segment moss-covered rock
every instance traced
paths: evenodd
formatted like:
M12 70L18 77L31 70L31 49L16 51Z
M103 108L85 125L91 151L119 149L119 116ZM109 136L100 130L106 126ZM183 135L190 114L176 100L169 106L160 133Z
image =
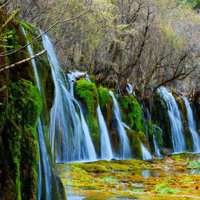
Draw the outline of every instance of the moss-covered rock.
M156 139L157 143L161 149L162 146L163 148L163 141L164 143L163 138L163 131L160 127L155 124L153 124L154 135Z
M159 147L160 148L164 147L163 146L163 132L161 128L156 124L155 124L150 120L146 120L145 122L147 135L148 135L149 142L152 150L156 150L154 148L154 143L153 141L155 136L155 138Z
M92 139L95 145L97 152L100 153L100 139L97 115L96 111L98 103L99 103L97 89L95 83L88 81L84 79L81 79L77 81L75 85L75 94L76 96L80 101L83 105L85 109L86 113L86 117L91 133Z
M172 147L171 133L170 122L168 114L168 110L167 106L165 102L160 95L156 93L153 98L153 102L151 107L152 107L151 114L152 112L152 119L153 123L159 126L163 131L163 146L166 148L172 149L173 145Z
M38 117L42 110L44 122L47 128L48 123L49 112L53 98L53 90L50 66L47 57L43 55L44 56L36 58L36 63L39 68L39 72L42 83L42 98L47 100L46 102L42 102L36 86L34 86L35 78L31 61L23 63L0 73L0 199L11 200L15 199L19 200L24 199L31 199L33 200L37 198L38 158L38 142L36 128L36 124ZM17 51L21 46L25 46L29 40L30 42L38 35L38 31L29 24L8 16L0 9L0 24L1 28L3 23L7 25L4 28L0 30L0 35L5 38L1 41L0 54L12 53L0 58L0 66L6 66L30 57L30 56L26 48ZM65 199L64 190L59 187L59 181L53 175L53 186L54 190L52 199ZM35 54L44 49L43 48L41 41L37 40L31 45ZM21 27L24 27L28 33L28 40L25 37ZM46 134L48 130L45 127ZM46 140L47 144L48 147L48 140Z
M103 114L106 122L109 129L111 129L112 115L112 110L113 106L112 102L112 98L109 93L109 89L101 86L98 89L99 103Z
M188 150L192 151L192 142L193 144L191 135L188 125L187 110L185 106L185 104L183 98L179 96L174 94L176 100L181 114L181 116L183 127L183 131L185 139L186 145Z
M109 89L101 86L98 88L99 100L100 106L102 109L108 105L108 104L112 103L112 99L109 93Z
M3 197L10 196L16 196L12 199L36 199L37 189L37 183L38 149L38 144L36 130L36 123L41 110L41 100L37 89L30 81L22 80L19 81L11 84L9 88L9 98L4 111L5 122L2 128L2 143L4 151L4 155L0 155L2 156L0 160L4 160L3 166L3 174L7 174L4 184L1 185L3 193ZM10 193L7 187L11 183L16 186L14 191L12 187L14 193Z
M125 96L120 98L120 102L121 108L123 115L123 120L127 123L130 128L136 131L144 131L144 128L142 118L142 110L140 105L136 98L134 96L128 95L130 96Z
M129 138L131 148L132 152L132 153L135 158L142 159L142 156L141 143L146 144L147 144L146 136L145 136L144 132L141 131L127 130L127 134Z
M44 123L47 128L49 121L49 115L50 117L49 111L51 108L54 95L54 86L52 78L51 69L51 67L48 60L48 58L45 54L36 58L35 59L37 70L39 77L41 87L40 96L41 94L43 100L42 103L43 103L42 110L42 118L44 119ZM42 40L43 39L33 40L37 37L40 33L37 28L30 24L24 21L17 22L21 25L26 33L26 41L27 43L33 41L35 42L31 43L31 48L33 49L33 53L35 54L44 50L43 43L42 45Z
M23 63L9 70L0 73L0 88L4 88L0 92L0 117L1 121L0 126L0 144L1 148L0 159L1 178L0 185L0 196L4 199L36 199L37 187L37 162L38 150L36 132L35 125L36 127L36 122L41 106L37 89L32 84L34 77L32 66L28 63ZM25 45L26 41L18 23L12 16L8 21L6 21L9 17L0 9L0 25L5 24L7 25L1 30L1 34L4 38L1 44L0 53L4 54L11 51L12 52ZM2 58L0 64L3 66L15 63L28 57L27 51L23 50L21 51L17 51ZM26 79L30 81L21 80L23 79Z

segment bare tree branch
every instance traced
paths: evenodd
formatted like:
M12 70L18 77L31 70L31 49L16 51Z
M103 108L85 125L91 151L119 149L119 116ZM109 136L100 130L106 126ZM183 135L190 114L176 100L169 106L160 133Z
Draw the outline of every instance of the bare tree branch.
M79 15L68 19L57 21L46 30L37 36L38 37L33 38L31 42L29 42L25 45L21 47L20 48L6 53L0 54L0 58L1 57L9 56L18 52L22 50L33 43L34 42L40 39L42 36L43 35L47 33L56 26L61 23L64 23L77 20L78 19L87 14L90 10L88 10L84 12Z
M46 54L46 50L44 50L30 57L19 61L13 64L5 66L0 68L0 73L11 68L13 68L19 65L29 61L36 58L37 57L38 57L44 54L45 52Z

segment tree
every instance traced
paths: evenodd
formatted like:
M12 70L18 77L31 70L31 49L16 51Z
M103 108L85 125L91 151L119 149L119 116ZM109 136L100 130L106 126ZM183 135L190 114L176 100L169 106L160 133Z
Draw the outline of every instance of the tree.
M199 24L199 19L189 7L172 0L153 0L149 1L141 0L73 0L67 1L61 0L43 1L39 0L35 1L30 1L30 4L23 4L24 0L13 1L12 8L20 6L22 10L21 17L35 23L44 30L48 30L49 26L56 24L51 30L51 34L55 39L55 43L58 50L58 54L66 71L74 68L89 71L94 74L98 83L115 86L122 94L128 82L132 84L136 90L138 90L142 98L155 91L160 85L171 84L177 84L177 80L184 80L185 78L192 77L192 72L197 69L196 60L197 54L194 50L195 45L198 44L198 37L194 35L196 27L195 24ZM83 13L88 13L80 16L78 20L64 21ZM194 24L194 28L192 30L188 20ZM30 12L26 11L30 8ZM56 23L58 21L63 23ZM191 38L191 31L193 36Z

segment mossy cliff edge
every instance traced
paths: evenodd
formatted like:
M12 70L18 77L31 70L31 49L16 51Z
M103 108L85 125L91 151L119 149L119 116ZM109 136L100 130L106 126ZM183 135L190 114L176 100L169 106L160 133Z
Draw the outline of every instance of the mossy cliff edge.
M109 131L110 136L113 149L116 154L119 150L119 135L116 128L115 121L113 117L113 104L111 95L109 93L109 89L105 87L96 85L95 82L91 82L85 79L81 79L75 82L75 93L76 97L80 102L84 109L87 121L90 129L91 135L97 151L98 155L100 155L100 133L98 125L97 113L96 110L98 105L100 105L103 114ZM127 129L127 134L129 138L132 151L133 155L137 158L142 158L141 147L141 143L148 145L147 139L146 139L144 126L143 122L142 109L137 99L131 95L126 96L118 97L122 114L123 121L130 127L130 130Z
M49 112L53 98L53 87L50 68L47 60L47 56L41 56L36 59L39 73L42 78L42 96L40 95L35 82L35 78L31 61L25 62L14 67L3 71L0 74L0 195L1 199L6 200L37 199L38 181L38 172L39 150L37 131L37 121L40 114L44 120L46 134L48 130ZM4 38L0 48L0 54L3 55L0 59L0 69L10 65L30 57L30 56L26 48L18 51L19 48L27 44L27 39L22 31L22 27L24 27L28 33L28 41L32 42L32 38L38 34L38 31L28 24L24 22L19 21L16 16L17 12L9 16L0 9L0 26L3 27L0 31L1 37ZM59 179L53 176L53 199L65 199L65 195L62 190L62 186ZM43 48L41 41L35 41L32 47L35 53L37 53Z
M126 130L127 135L129 139L132 151L132 155L136 158L142 158L142 153L141 146L142 142L149 150L152 154L156 154L155 143L155 139L162 155L169 154L173 151L172 144L172 136L170 122L169 118L167 105L163 98L158 94L160 93L155 93L153 97L149 101L146 106L143 101L139 100L136 96L132 95L125 94L121 95L115 93L117 99L119 103L123 122L127 125ZM100 156L100 146L101 148L100 139L100 133L98 125L97 113L96 110L98 105L100 105L105 120L108 128L112 146L113 150L116 154L119 150L120 145L120 141L113 113L113 103L112 98L108 92L114 88L106 88L106 86L97 85L94 81L90 81L83 79L81 79L75 82L75 95L81 104L83 108L91 134L92 139L94 143L98 156ZM184 126L184 132L186 139L187 145L187 149L191 151L192 144L191 137L188 130L188 120L186 116L186 109L183 103L178 96L174 95L179 106L180 111L182 114L182 119ZM149 115L149 118L146 116Z

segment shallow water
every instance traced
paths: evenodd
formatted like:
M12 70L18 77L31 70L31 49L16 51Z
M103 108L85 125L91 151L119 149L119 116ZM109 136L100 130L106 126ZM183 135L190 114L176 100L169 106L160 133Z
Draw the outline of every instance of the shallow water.
M80 200L84 199L91 200L121 200L138 199L147 200L151 199L160 200L170 199L175 200L179 199L183 200L188 199L199 199L200 195L200 169L198 168L192 169L188 168L190 162L199 162L200 155L190 154L184 154L180 155L173 155L160 160L147 161L135 160L111 161L100 161L91 163L69 163L70 168L67 172L65 168L66 164L58 165L58 171L64 185L72 187L68 200ZM71 181L68 180L70 176Z

